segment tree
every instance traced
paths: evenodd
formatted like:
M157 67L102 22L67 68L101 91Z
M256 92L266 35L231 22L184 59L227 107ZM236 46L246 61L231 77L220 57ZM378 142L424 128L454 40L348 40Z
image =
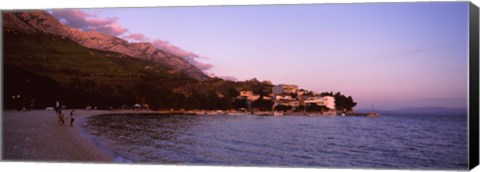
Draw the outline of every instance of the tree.
M345 110L349 111L353 110L353 106L354 108L357 104L350 95L348 97L344 95L340 92L332 93L334 92L323 92L319 95L324 96L331 96L335 98L335 108L338 110Z
M283 105L276 105L274 110L277 111L281 111L285 112L292 109L292 106L287 105L289 106Z
M314 103L310 104L308 104L306 110L306 111L311 112L324 112L329 110L330 109L324 106L320 106Z
M260 98L256 100L253 102L253 106L254 108L258 108L262 111L267 111L271 110L271 109L273 105L273 101L270 100L266 100L262 98L264 97L260 97Z
M233 107L236 109L245 108L247 108L247 102L246 98L242 98L240 99L235 99L233 103Z

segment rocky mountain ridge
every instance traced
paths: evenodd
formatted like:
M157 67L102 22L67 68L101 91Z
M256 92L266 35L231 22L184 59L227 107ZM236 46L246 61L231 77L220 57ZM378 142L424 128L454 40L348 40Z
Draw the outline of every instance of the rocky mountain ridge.
M172 54L156 48L151 43L131 43L123 39L110 35L93 31L82 31L64 24L48 13L40 10L35 11L13 12L3 12L3 29L7 32L22 31L20 32L34 33L39 32L62 36L70 39L85 47L105 51L115 52L118 53L141 59L148 60L167 65L172 68L172 72L182 72L195 79L200 80L205 80L210 78L200 70L181 57L176 56Z

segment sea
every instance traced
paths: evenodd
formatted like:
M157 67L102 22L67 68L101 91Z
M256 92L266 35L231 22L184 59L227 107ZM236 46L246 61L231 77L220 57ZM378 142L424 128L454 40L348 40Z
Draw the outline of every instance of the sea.
M89 117L83 127L85 131L97 145L114 156L116 162L125 163L202 165L241 166L304 167L379 169L455 169L466 170L468 166L467 127L467 115L403 114L384 114L376 118L343 116L330 117L320 116L267 116L245 115L172 115L150 114L107 114Z

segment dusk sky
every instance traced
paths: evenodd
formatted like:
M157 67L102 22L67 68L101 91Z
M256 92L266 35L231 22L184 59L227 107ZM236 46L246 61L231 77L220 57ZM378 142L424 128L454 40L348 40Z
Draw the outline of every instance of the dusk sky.
M144 8L117 8L70 10L50 10L52 14L67 24L85 30L94 30L114 35L133 42L151 42L159 48L170 51L187 59L208 74L230 79L245 80L254 78L271 81L275 84L295 84L302 88L319 92L328 91L339 91L354 98L359 103L356 108L370 108L373 104L376 109L392 109L408 107L438 106L449 107L467 107L468 25L468 2L428 2L426 3L384 3L248 6L174 7Z

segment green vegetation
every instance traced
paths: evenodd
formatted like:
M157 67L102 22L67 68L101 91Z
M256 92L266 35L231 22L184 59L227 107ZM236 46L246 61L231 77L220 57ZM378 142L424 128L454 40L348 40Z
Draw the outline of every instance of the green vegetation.
M85 48L68 39L53 35L36 33L32 34L17 32L4 32L4 74L5 78L4 87L5 108L13 107L12 96L17 95L23 95L22 101L29 101L34 98L37 107L52 106L56 99L60 99L67 105L77 107L83 107L87 105L98 106L104 108L133 104L153 97L152 93L158 95L172 88L197 81L183 74L176 74L169 68L152 62L130 57L120 54Z
M218 78L213 78L203 81L196 80L172 68L149 61L131 57L121 54L86 48L66 38L59 36L41 33L32 34L20 32L4 32L4 59L3 63L4 71L4 90L3 95L5 108L16 108L27 107L34 102L33 108L43 108L54 105L55 101L59 100L69 108L83 108L87 106L98 107L99 109L124 108L131 107L135 104L148 104L151 109L172 109L177 110L200 109L217 110L240 109L252 109L264 111L270 111L274 101L264 98L270 95L273 86L270 82L253 79L241 82L228 81ZM350 96L346 97L339 92L334 94L330 92L321 94L334 96L337 110L351 110L356 104ZM251 102L239 97L241 91L251 91L260 97L256 100ZM307 111L314 110L324 111L325 107L307 107ZM278 109L286 110L292 107L280 107Z
M253 90L257 94L265 95L267 91L271 90L272 84L259 82L255 79L244 82L236 82L215 78L200 82L184 74L176 72L171 68L149 61L139 59L115 53L102 51L86 48L66 38L54 35L39 33L32 34L20 32L4 32L4 78L4 108L11 108L28 106L31 100L35 99L34 108L41 108L52 106L57 99L69 107L83 108L89 105L103 109L129 107L136 103L142 104L147 103L152 109L230 109L238 107L234 103L241 90ZM12 98L20 94L20 98Z
M333 96L335 99L335 109L340 110L347 112L348 111L352 111L353 109L357 104L357 102L355 102L351 96L348 96L348 97L344 95L339 92L334 93L332 92L324 92L319 95L326 96Z

